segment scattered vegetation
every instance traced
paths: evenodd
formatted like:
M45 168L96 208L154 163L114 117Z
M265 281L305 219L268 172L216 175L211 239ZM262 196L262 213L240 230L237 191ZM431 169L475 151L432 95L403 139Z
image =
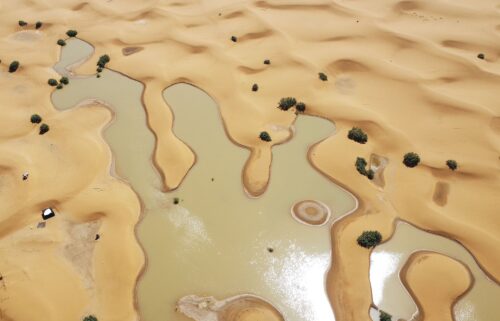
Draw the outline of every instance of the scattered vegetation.
M259 136L260 139L264 141L269 142L272 140L271 137L268 132L264 131L262 131Z
M37 124L41 122L42 120L41 116L37 114L33 114L30 119L31 123Z
M448 160L447 159L446 164L448 167L450 169L454 171L458 168L458 163L454 160Z
M301 113L305 112L306 108L306 107L305 103L301 102L298 102L295 107L297 113Z
M62 84L58 84L56 87L56 89L62 89L63 87L63 85Z
M253 84L252 89L252 91L256 92L256 90L257 92L259 88L257 84Z
M99 67L95 70L100 73L101 72L103 71L103 68Z
M49 79L48 82L49 85L52 86L57 86L58 84L57 80L55 79Z
M353 127L348 133L348 139L349 139L361 144L365 144L367 142L368 138L367 134L360 128L356 127Z
M101 56L100 57L97 63L97 66L101 68L105 68L105 65L110 61L110 57L106 54L105 54Z
M173 202L173 203L177 205L177 203L178 205L180 201L178 197L174 197Z
M39 134L42 135L49 131L50 128L49 127L47 124L44 123L40 126L39 130Z
M9 72L11 73L16 72L20 65L21 64L17 61L13 61L9 66Z
M63 77L60 79L60 83L64 84L65 85L69 84L69 79L67 77Z
M96 77L99 78L102 76L99 74L97 74Z
M77 37L75 36L79 33L75 30L69 30L66 32L67 36L72 37Z
M380 311L379 320L382 321L390 321L392 320L392 316L389 314L383 311Z
M41 21L37 21L35 24L35 28L38 29L40 29L42 27L43 23Z
M19 26L23 27L27 25L28 23L22 20L19 20L18 22Z
M269 65L271 64L269 63L271 63L269 59L265 59L267 60L264 60L264 64Z
M231 41L236 42L237 42L237 37L235 36L231 36Z
M420 159L419 155L413 152L409 152L404 155L403 162L404 165L410 168L412 168L418 165L420 161Z
M357 242L359 246L366 248L370 248L374 247L380 243L382 239L382 236L380 232L376 231L365 231L357 238Z
M481 59L485 59L485 55L483 53L479 53L477 56L477 58Z
M281 98L278 104L278 108L284 111L286 111L292 107L296 105L297 102L295 98L291 97L284 97L286 98Z
M328 79L327 75L322 72L321 72L317 75L319 75L319 79L323 81L327 81Z
M366 170L367 162L364 158L360 157L357 157L355 164L356 169L361 175L366 176L369 180L373 179L374 175L374 171L371 169Z
M85 317L84 316L83 321L98 321L98 320L95 316L91 315Z
M62 39L59 39L57 42L58 45L61 46L65 46L66 45L66 41Z

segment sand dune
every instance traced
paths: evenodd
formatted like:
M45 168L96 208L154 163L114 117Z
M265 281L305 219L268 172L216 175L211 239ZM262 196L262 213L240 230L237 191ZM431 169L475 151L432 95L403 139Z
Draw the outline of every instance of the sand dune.
M358 210L331 227L333 264L326 284L337 320L367 320L371 301L368 273L369 251L357 246L355 240L363 230L378 229L386 240L391 236L396 217L409 222L422 229L457 240L473 254L484 271L497 283L500 279L498 192L500 185L499 156L500 70L499 63L499 7L495 1L402 1L386 0L373 2L305 0L265 1L91 1L21 0L0 3L0 79L2 116L0 120L0 269L3 285L0 289L0 317L6 320L27 321L42 317L49 320L78 320L88 314L99 314L99 320L137 320L134 304L135 281L145 260L133 232L141 212L140 201L129 186L110 174L112 155L100 132L113 119L108 110L97 106L58 112L51 105L48 78L60 78L51 68L58 60L60 49L55 42L69 29L78 30L78 36L95 46L94 57L77 69L79 74L94 74L96 58L105 53L111 56L109 67L145 84L143 97L149 125L157 140L153 159L163 178L165 191L177 188L196 160L192 150L172 133L173 114L162 99L162 90L179 80L197 85L217 101L228 133L232 140L252 152L247 164L242 164L244 187L252 197L263 194L271 177L272 145L286 142L296 114L276 109L280 97L293 96L307 104L306 114L327 118L336 123L337 133L309 150L310 161L321 172L356 195L360 203ZM373 153L389 159L383 175L385 185L375 185L357 173L353 165L358 155L368 159ZM370 136L366 145L358 145L346 138L348 129L358 125ZM42 229L37 229L41 208L53 206L59 214ZM29 118L32 113L39 113L52 130L41 137ZM438 261L464 276L466 268L451 260L428 254L430 265ZM435 290L419 287L413 293L429 316L435 309L423 299ZM411 170L401 163L404 152L418 152L423 162ZM435 268L411 265L407 271L410 288L423 270ZM76 261L62 253L70 242L86 254ZM448 283L441 285L456 297L468 287L467 281L453 287ZM102 238L92 247L87 244L97 225ZM257 135L264 129L274 138L271 144L260 141ZM445 160L456 159L460 167L454 173L446 168ZM6 72L12 60L21 61L16 73ZM144 48L128 56L121 52L131 46ZM446 201L441 187L436 196L436 184L448 185ZM45 22L41 30L33 31L33 23L38 20ZM72 239L72 228L89 232ZM31 23L22 30L17 23L20 18ZM327 73L328 81L319 81L318 72ZM30 178L23 182L20 175L29 170ZM259 84L259 92L250 91L253 83ZM81 267L92 262L92 273ZM263 65L263 59L271 59L270 66Z

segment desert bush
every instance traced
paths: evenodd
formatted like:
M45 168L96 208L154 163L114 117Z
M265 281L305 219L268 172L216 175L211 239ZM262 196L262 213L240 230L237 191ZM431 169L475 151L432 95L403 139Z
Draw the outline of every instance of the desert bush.
M102 76L99 74L97 74L96 77L99 78Z
M237 42L237 37L235 36L231 36L231 41L233 42Z
M327 81L328 79L327 75L322 72L321 72L317 75L319 75L319 79L321 79L323 81Z
M177 205L177 203L178 205L180 201L178 197L174 197L173 202L173 203Z
M374 175L374 171L371 169L366 170L367 162L364 158L360 157L357 157L355 164L356 169L361 175L366 176L369 180L373 179Z
M62 89L63 87L63 85L59 83L56 87L56 89Z
M264 141L269 142L272 140L271 137L268 132L264 131L262 131L259 136L260 139Z
M418 165L420 161L420 159L419 155L413 152L409 152L404 155L403 161L404 165L410 168L412 168Z
M103 68L99 67L95 70L100 73L101 72L103 71Z
M284 97L286 98L281 98L278 104L278 108L282 110L286 111L290 108L296 105L296 99L292 97Z
M253 84L252 89L252 91L256 92L256 90L257 92L259 88L257 84Z
M59 82L65 85L69 84L69 79L66 77L62 77Z
M379 320L382 321L390 321L392 320L392 316L389 314L383 311L380 311Z
M382 239L382 235L377 231L364 231L357 239L357 241L358 245L363 247L366 248L370 248L374 247L380 243Z
M361 144L365 144L367 142L368 138L367 134L361 129L357 127L353 127L350 131L349 129L348 135L347 137L351 140L352 140Z
M109 55L106 54L101 56L100 57L97 63L97 66L101 68L104 68L106 64L110 61L110 59Z
M55 79L49 79L48 82L49 85L52 86L57 86L58 84L57 80Z
M454 171L455 170L458 168L458 163L454 160L448 160L447 159L446 164L448 167L450 169Z
M79 33L75 30L69 30L66 32L67 36L72 37L77 37L75 36Z
M43 23L39 21L38 20L35 24L35 28L38 29L40 29L42 27Z
M19 26L23 27L27 25L27 22L23 21L24 20L19 20L18 22Z
M476 56L480 59L485 59L485 55L482 53L480 53Z
M270 65L270 61L271 60L267 59L265 61L264 59L264 64L269 65Z
M62 39L59 39L57 42L57 44L61 46L65 46L66 45L66 41Z
M11 73L16 72L20 65L21 64L17 61L13 61L9 66L9 72Z
M37 124L41 122L42 120L41 116L37 114L33 114L30 119L31 123Z
M298 102L295 107L297 112L301 113L305 112L306 108L306 107L305 103L301 102Z
M83 321L98 321L98 320L95 316L91 315L85 317L84 316Z
M44 124L41 125L39 129L39 134L42 135L49 131L49 129L50 129L48 125L44 123Z

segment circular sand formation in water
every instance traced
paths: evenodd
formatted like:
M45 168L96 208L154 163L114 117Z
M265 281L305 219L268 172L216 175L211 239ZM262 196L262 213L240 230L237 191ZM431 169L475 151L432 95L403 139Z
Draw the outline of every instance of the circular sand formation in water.
M297 203L292 206L291 211L292 216L301 223L309 225L313 225L317 226L325 224L329 219L331 215L331 212L328 206L321 202L313 200L305 200Z
M201 297L194 295L185 296L177 302L177 310L187 316L197 321L253 321L257 320L268 321L284 321L284 317L273 305L261 298L250 294L245 294L228 298L220 301L212 297Z

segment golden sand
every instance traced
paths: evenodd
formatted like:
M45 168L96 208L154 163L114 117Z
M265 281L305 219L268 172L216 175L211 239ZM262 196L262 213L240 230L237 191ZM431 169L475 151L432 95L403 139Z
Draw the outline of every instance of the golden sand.
M398 217L428 231L453 238L465 246L494 281L500 280L498 193L500 185L499 156L500 114L498 51L498 5L496 1L410 1L388 0L374 2L313 0L205 1L92 1L20 0L0 3L0 89L2 116L0 120L0 272L2 276L0 295L0 314L5 320L27 321L42 317L49 320L78 320L85 314L98 314L101 320L137 320L133 297L135 282L144 260L133 233L141 211L139 200L128 185L110 175L111 154L100 133L111 118L109 111L99 107L58 112L52 107L47 79L58 77L51 67L58 59L59 49L55 42L69 29L78 30L78 35L96 47L96 57L106 52L111 58L110 67L146 84L143 98L148 115L148 123L158 139L154 159L163 176L165 189L177 188L195 160L193 152L172 134L172 115L160 95L167 86L179 81L192 82L207 92L218 102L229 134L235 142L253 151L245 171L246 190L252 195L262 194L268 184L272 145L287 141L289 134L286 130L296 117L293 112L282 112L275 107L281 97L293 95L307 104L306 113L336 121L337 135L313 147L309 154L312 163L325 175L356 194L360 203L358 210L332 226L332 267L327 278L327 288L338 321L367 320L371 301L368 275L369 251L357 246L355 240L363 230L379 230L386 240L393 233L393 221ZM75 263L62 254L74 224L88 224L97 220L102 239L83 247L92 264L93 284L89 290ZM353 164L357 156L368 158L373 152L390 160L385 170L383 191L356 172ZM58 224L49 223L38 238L36 227L42 208L55 207L62 218ZM450 287L450 297L459 295L468 284L465 271L446 261L460 287ZM362 128L370 136L367 144L359 145L345 138L353 125ZM42 137L28 119L33 112L41 115L52 129ZM419 153L423 162L411 170L401 163L402 155L410 150ZM40 30L20 35L19 19L45 22ZM437 181L449 184L446 202L433 200ZM267 130L274 139L271 145L257 139L261 130ZM22 65L16 73L7 73L8 63L18 59ZM460 165L457 172L446 169L445 160L456 159ZM416 298L434 293L434 287L415 289ZM81 66L81 73L94 73L95 59ZM127 57L121 51L128 46L145 48ZM326 72L329 81L319 81L317 72ZM22 182L21 174L29 170L31 178ZM254 82L260 85L257 94L249 90ZM240 39L236 43L229 41L232 34ZM271 59L271 65L263 65L263 59ZM481 51L486 59L476 58Z

